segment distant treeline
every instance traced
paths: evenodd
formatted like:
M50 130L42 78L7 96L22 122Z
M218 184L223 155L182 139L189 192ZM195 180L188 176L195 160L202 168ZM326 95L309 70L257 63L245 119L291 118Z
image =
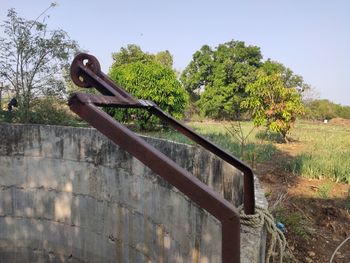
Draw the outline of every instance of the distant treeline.
M326 99L321 99L319 100L314 100L306 102L305 103L305 113L304 118L312 120L320 120L336 118L337 117L346 119L350 119L350 106L343 106L339 104L336 104Z

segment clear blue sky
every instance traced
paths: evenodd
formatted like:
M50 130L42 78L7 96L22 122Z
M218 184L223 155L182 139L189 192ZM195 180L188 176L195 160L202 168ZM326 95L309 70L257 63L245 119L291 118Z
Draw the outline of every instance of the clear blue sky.
M205 43L213 47L232 39L244 41L248 44L260 46L264 59L270 58L281 62L300 75L320 93L320 97L345 105L350 105L350 0L274 0L243 0L239 1L229 0L174 0L170 1L164 0L58 0L58 6L49 11L50 18L47 22L51 28L62 28L85 49L98 58L105 72L112 63L111 54L130 43L139 45L144 51L153 52L168 50L173 54L175 68L183 70L191 59L193 53ZM0 20L5 20L7 9L14 7L20 16L33 20L53 1L45 0L0 0Z

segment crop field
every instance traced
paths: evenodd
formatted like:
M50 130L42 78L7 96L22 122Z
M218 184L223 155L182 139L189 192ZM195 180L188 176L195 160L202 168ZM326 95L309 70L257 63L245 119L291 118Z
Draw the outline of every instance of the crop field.
M340 182L350 184L350 124L333 122L328 123L300 121L296 123L289 137L291 142L287 144L281 142L281 138L275 134L266 134L262 128L254 128L252 122L241 122L240 128L236 122L232 128L232 123L224 122L190 122L186 124L205 137L236 156L241 158L254 167L257 164L266 162L272 160L276 160L278 166L287 171L299 176L318 179L329 179L335 182ZM151 135L185 143L191 143L187 138L174 131L147 133ZM236 132L243 135L240 137L246 137L246 141L242 144L242 139L237 138L232 134Z
M344 182L350 184L350 125L342 124L342 125L330 123L326 124L322 123L307 123L299 122L292 133L292 137L296 139L296 143L302 145L303 149L292 161L288 163L286 168L296 174L306 177L321 179L325 177L337 182Z

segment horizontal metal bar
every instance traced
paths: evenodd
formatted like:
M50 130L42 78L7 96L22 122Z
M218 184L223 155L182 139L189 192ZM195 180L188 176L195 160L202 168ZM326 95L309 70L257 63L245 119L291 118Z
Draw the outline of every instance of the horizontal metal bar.
M72 96L77 96L78 100L84 103L93 104L97 106L121 107L124 108L145 108L150 106L146 106L143 102L137 101L137 103L126 101L123 99L118 98L114 96L97 95L93 94L80 93L76 93Z

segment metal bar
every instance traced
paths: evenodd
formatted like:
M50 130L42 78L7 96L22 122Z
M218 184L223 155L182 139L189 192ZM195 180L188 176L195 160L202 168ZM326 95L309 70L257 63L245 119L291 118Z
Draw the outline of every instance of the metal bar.
M224 150L209 141L181 123L157 107L152 107L148 110L164 121L169 124L175 129L194 141L209 151L213 153L233 166L239 170L243 172L244 178L244 208L245 214L255 214L255 204L254 181L254 177L252 169L247 165Z
M91 104L98 106L120 107L123 108L144 108L148 107L146 106L142 103L143 102L137 101L137 103L132 103L116 97L114 96L110 96L98 95L82 93L75 93L74 95L78 98L80 102Z
M246 214L254 214L255 212L254 176L252 170L250 167L224 150L209 141L184 125L163 111L153 103L145 101L139 101L136 103L126 102L115 97L87 94L76 94L80 101L86 103L92 103L98 106L106 106L126 108L144 108L161 119L186 136L208 150L238 169L243 172L244 178L244 210Z
M143 163L186 195L192 200L219 220L222 226L222 262L226 263L233 262L240 262L240 218L237 209L229 202L187 171L179 166L173 161L147 143L128 129L116 121L106 113L91 103L83 102L79 100L79 96L75 95L69 99L69 108L123 149L138 159Z

